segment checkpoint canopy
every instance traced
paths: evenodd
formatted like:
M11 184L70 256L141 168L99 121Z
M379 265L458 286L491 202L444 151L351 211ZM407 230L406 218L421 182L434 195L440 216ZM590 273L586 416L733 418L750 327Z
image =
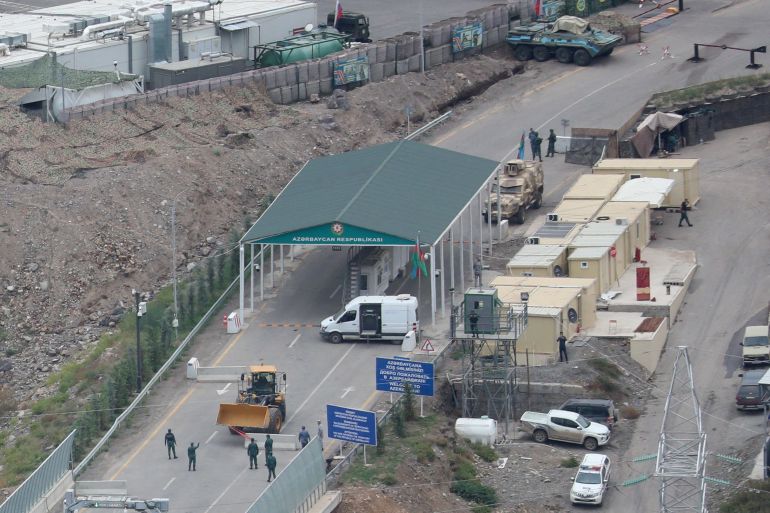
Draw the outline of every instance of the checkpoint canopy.
M411 141L402 140L309 161L295 176L241 240L242 244L393 246L413 246L419 236L420 244L434 245L457 217L494 174L498 162Z

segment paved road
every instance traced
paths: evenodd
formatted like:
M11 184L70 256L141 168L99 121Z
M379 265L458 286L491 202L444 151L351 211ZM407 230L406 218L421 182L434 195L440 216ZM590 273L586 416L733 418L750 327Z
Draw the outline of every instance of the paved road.
M670 27L656 31L650 39L650 48L670 44L677 59L660 61L654 56L637 56L632 46L589 68L575 68L551 62L542 65L534 83L525 76L493 90L494 100L479 101L476 109L468 110L433 139L437 145L495 159L503 158L514 146L522 129L555 126L562 117L570 119L573 126L616 126L638 108L651 92L744 72L742 64L724 55L712 56L698 67L683 62L682 56L694 38L706 38L708 42L729 39L734 46L757 46L762 21L751 14L759 11L759 1L747 1L713 15L709 10L722 3L704 0ZM264 475L247 470L245 453L239 440L213 424L218 398L215 385L192 386L178 380L169 402L176 406L165 416L160 412L148 420L142 432L96 464L89 477L128 479L131 494L171 497L176 511L195 513L240 513L264 485ZM284 432L295 433L301 424L313 425L328 402L360 407L371 402L373 363L375 355L394 355L394 346L322 344L312 328L298 331L252 327L231 344L218 340L209 351L222 365L272 361L289 372L289 421ZM722 189L719 182L704 187L702 214L692 215L697 227L684 232L671 229L676 244L711 253L700 258L709 264L709 272L700 273L691 301L700 307L686 306L682 320L672 335L672 344L686 343L702 347L707 339L718 347L716 355L705 353L697 358L696 368L705 376L724 375L723 356L727 348L722 333L732 335L752 312L758 310L760 285L752 283L751 275L734 272L720 239L707 237L715 227L738 247L760 238L755 225L737 223L737 213L729 208L747 194L752 204L761 205L757 192L764 189L748 185L726 200L715 194ZM337 309L340 299L334 295L344 268L344 254L323 250L309 252L275 297L261 307L254 322L314 322ZM188 474L182 461L168 462L161 444L164 428L173 426L182 445L200 440L200 471ZM546 168L548 200L553 202L581 169L551 161ZM654 403L640 426L640 436L631 450L645 454L654 449L660 406ZM651 506L655 496L649 484L622 493L637 494L636 503ZM701 389L705 398L712 387L721 399L732 391L713 381ZM753 245L745 258L750 269L762 261ZM715 297L728 301L720 315L712 315ZM628 505L625 500L611 499L607 508L611 511ZM278 456L282 466L288 461L289 453ZM727 414L721 401L715 414ZM717 168L709 176L722 177ZM636 511L653 511L656 507L641 508ZM516 85L528 86L523 94ZM722 284L729 273L729 287ZM415 286L408 282L405 292Z

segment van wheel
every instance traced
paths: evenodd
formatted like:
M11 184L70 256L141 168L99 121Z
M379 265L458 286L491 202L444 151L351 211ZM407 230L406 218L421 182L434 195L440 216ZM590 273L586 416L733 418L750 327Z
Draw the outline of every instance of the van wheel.
M533 432L533 438L535 442L540 443L544 443L548 441L548 437L547 432L541 429L538 429Z
M343 339L342 335L339 333L337 333L336 332L331 334L329 338L330 342L334 344L338 344L342 343Z
M586 449L590 451L595 451L598 447L598 443L596 439L591 437L589 437L584 440L583 444L585 448Z

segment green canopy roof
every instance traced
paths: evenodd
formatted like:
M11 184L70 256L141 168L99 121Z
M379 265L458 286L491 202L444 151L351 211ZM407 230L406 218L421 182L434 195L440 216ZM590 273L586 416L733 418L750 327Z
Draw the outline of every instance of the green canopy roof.
M434 244L495 171L498 162L410 141L399 141L312 160L302 168L242 239L243 243L328 245L411 245L418 237L421 243Z

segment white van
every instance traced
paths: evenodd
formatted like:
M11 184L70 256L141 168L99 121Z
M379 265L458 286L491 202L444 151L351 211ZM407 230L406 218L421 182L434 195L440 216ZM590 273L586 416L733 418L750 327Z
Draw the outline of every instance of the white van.
M418 327L418 302L416 297L406 294L395 296L361 296L354 299L350 302L338 313L321 321L320 335L333 343L341 343L344 339L351 340L390 340L400 344L404 337L409 331Z

